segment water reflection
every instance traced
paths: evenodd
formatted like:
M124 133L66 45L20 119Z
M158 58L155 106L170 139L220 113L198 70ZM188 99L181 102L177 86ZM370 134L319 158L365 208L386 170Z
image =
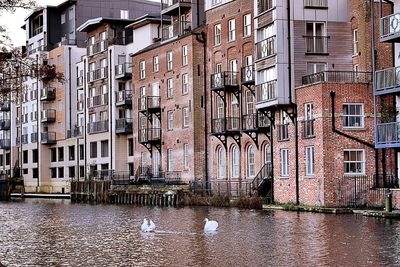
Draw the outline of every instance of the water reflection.
M352 215L328 215L307 213L251 211L235 209L199 208L170 208L71 204L65 200L27 200L22 203L0 203L0 261L8 266L111 266L365 266L400 265L400 251L399 222ZM219 221L219 229L215 235L206 235L203 231L205 217ZM153 220L157 229L152 233L141 233L140 226L145 217Z

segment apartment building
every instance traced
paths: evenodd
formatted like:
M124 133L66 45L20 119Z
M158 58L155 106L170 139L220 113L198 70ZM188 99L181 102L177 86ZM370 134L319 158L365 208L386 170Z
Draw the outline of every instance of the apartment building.
M198 8L203 6L202 1L162 1L161 19L162 31L159 40L152 45L132 55L132 64L133 70L132 81L134 85L133 96L133 116L135 121L133 129L135 175L148 179L164 179L168 181L203 181L206 171L207 161L205 144L206 140L205 122L204 67L205 36L204 27L197 27L201 22L205 12Z
M344 205L340 201L357 189L352 185L358 176L373 177L381 167L376 154L373 132L373 117L375 105L373 101L370 47L371 37L369 30L371 26L369 3L356 1L319 1L309 0L299 1L259 0L254 2L256 56L255 61L256 109L270 112L272 123L273 192L275 202L286 203L290 202L313 205L333 206ZM377 62L384 67L390 61L391 53L385 58ZM390 46L376 46L379 52L390 52ZM393 161L393 157L388 157L387 161Z
M24 27L27 37L27 55L44 67L25 80L19 101L11 103L10 111L2 111L1 117L5 126L2 131L2 149L0 159L3 163L3 173L11 174L12 168L17 167L21 169L27 192L33 192L68 193L70 178L85 177L86 171L85 142L82 141L86 131L97 130L82 128L85 119L84 114L86 105L82 105L82 90L88 80L81 75L85 65L78 65L89 51L91 44L85 50L86 33L77 31L76 28L88 20L100 16L129 20L154 11L159 12L159 3L132 0L128 1L80 1L66 1L57 6L48 6L35 10L26 18ZM89 100L83 104L93 105L102 100L97 98L95 103Z

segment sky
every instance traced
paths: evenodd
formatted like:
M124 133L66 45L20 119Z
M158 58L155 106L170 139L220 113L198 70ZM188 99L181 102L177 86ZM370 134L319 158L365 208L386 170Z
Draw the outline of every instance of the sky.
M7 28L12 41L12 44L17 47L20 46L25 45L26 41L25 35L25 31L20 27L24 25L24 20L31 11L32 10L18 10L13 14L5 12L0 13L0 25L4 26ZM37 4L42 6L49 5L58 5L66 0L36 0ZM154 1L159 2L159 0L149 0Z

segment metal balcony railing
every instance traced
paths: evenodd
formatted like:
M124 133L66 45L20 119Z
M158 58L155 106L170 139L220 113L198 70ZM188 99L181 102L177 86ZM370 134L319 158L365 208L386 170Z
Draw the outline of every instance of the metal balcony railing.
M10 111L10 103L6 102L2 102L1 104L0 102L0 111Z
M139 129L139 136L138 134L139 141L140 143L159 142L161 139L161 128L142 128L144 129Z
M131 106L132 104L132 91L130 90L124 90L116 92L116 106Z
M41 135L41 143L44 144L55 144L56 142L56 133L54 132L42 132Z
M101 121L88 123L88 127L87 128L88 134L92 134L97 133L104 132L108 131L109 127L109 121L107 120L103 121Z
M393 122L389 123L385 123L376 125L377 135L377 144L380 145L400 145L400 122Z
M9 130L11 127L11 119L2 119L4 120L0 120L0 130Z
M68 130L67 133L67 138L71 138L82 137L84 132L84 126L78 126L74 127L74 129Z
M344 71L324 71L308 75L302 77L302 84L305 85L321 82L336 83L368 83L372 82L372 74L369 72L364 72Z
M380 35L381 41L385 40L389 40L393 38L395 39L399 37L400 31L400 13L396 13L381 18L380 21Z
M392 93L397 92L400 88L400 66L395 67L382 70L376 71L375 74L375 94L381 95L382 94Z
M46 87L48 88L41 89L41 100L46 101L50 101L55 100L56 96L56 89L53 87Z
M276 36L273 36L256 43L256 58L257 60L261 59L274 55L276 52L276 44L275 39L276 41Z
M84 77L83 76L79 76L78 78L77 76L77 88L82 88L83 86L83 79Z
M255 70L254 65L250 65L241 68L241 80L242 84L253 84L255 80Z
M77 106L77 110L80 112L84 110L84 100L80 99L79 101L78 99Z
M328 8L328 0L304 0L304 7L307 8L311 8L324 9Z
M22 144L28 144L28 134L23 134L21 137Z
M0 139L0 149L7 149L11 148L11 139Z
M126 62L126 63L119 64L115 66L115 78L117 79L124 78L128 78L132 77L132 63L130 63Z
M87 75L88 82L93 82L97 80L108 78L108 67L104 67L94 70L88 72Z
M133 120L130 118L121 118L116 120L116 133L132 133L133 131Z
M257 85L256 86L256 101L258 102L262 102L274 100L276 99L276 80L275 80Z
M279 124L277 125L278 131L278 141L284 141L289 139L288 128L288 124Z
M87 104L88 108L91 108L104 105L108 105L108 93L106 93L106 94L94 96L87 99Z
M306 41L306 53L309 54L327 54L328 52L328 41L330 37L328 36L304 36L304 37Z
M266 128L270 126L270 121L267 116L264 115L259 113L253 113L251 114L247 114L242 116L242 130L245 131L256 131L260 129Z
M238 80L238 72L228 71L224 71L224 72L212 74L211 77L211 90L221 89L225 88L230 87L238 88L239 85Z
M37 132L35 133L31 133L31 143L34 143L38 141L38 133Z
M87 54L88 56L92 56L93 55L107 50L108 46L107 40L102 40L88 46L87 49Z
M177 4L185 3L187 4L191 4L191 0L162 0L161 5L161 9L165 9Z
M302 126L303 139L304 138L310 138L315 137L314 130L314 125L315 119L309 119L301 122Z
M275 7L275 0L257 0L258 14L258 15L262 13Z
M162 38L163 40L167 40L172 38L177 37L190 32L191 30L191 21L177 21L170 25L168 25L163 27L162 32Z
M240 131L240 117L228 117L224 118L220 118L214 119L212 121L212 133L217 134L229 132L235 132Z
M56 119L56 110L54 109L49 109L41 111L41 121L44 122L54 122Z
M139 98L139 111L144 111L152 109L160 109L160 100L161 100L160 96L143 96Z

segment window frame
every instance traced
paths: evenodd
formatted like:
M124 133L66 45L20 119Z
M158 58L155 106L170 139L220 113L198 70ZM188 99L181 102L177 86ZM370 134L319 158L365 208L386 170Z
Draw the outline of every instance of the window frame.
M363 149L344 149L343 158L343 168L344 175L348 176L365 175L365 161L366 163L365 156L365 150ZM357 161L345 160L345 153L350 153L352 152L362 152L362 157L361 161ZM361 164L361 171L359 172L346 172L346 164ZM350 158L350 155L347 157Z
M236 40L236 21L235 19L231 19L229 20L228 21L228 42L231 42Z
M281 148L283 149L280 149L280 167L281 177L289 177L289 171L290 173L289 166L289 149L285 148Z
M182 48L182 65L184 66L188 65L188 47L187 45L183 45Z
M256 176L255 169L255 151L252 145L249 145L246 152L247 158L246 166L247 172L247 177L249 178L253 178Z
M189 109L188 107L184 107L183 109L182 107L182 120L183 128L188 128L189 126Z
M252 30L251 32L252 26L251 13L247 14L246 13L243 17L243 37L248 37L252 35ZM248 22L247 20L248 17ZM249 24L246 24L247 23Z
M343 119L342 121L344 130L345 129L363 129L365 125L365 118L364 103L343 103L342 109L343 107L342 114ZM348 106L347 111L350 111L350 106L361 106L361 113L360 115L354 114L345 114L345 106ZM353 120L356 118L360 118L360 125L356 126L354 125L350 125L349 119L353 118ZM354 121L353 124L357 123Z
M314 146L306 146L305 149L305 175L308 176L314 176L315 174L315 150Z
M168 111L167 114L167 130L171 131L172 129L173 131L174 126L173 128L174 124L174 116L173 111Z
M139 62L139 78L142 80L146 78L146 67L145 60L143 60Z
M215 24L214 27L214 46L220 46L221 44L221 40L222 32L221 32L222 30L220 22L219 24Z

